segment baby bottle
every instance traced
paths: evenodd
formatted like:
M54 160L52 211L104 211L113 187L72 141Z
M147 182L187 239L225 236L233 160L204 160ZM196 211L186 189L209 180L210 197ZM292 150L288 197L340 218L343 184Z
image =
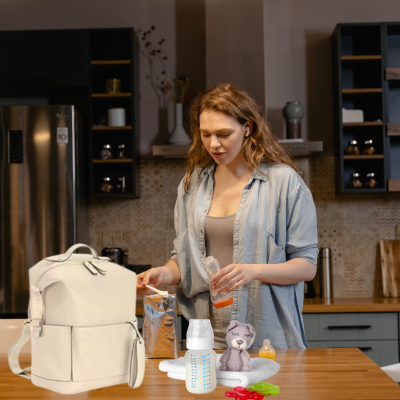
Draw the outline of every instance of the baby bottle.
M209 319L189 319L189 326L187 331L186 346L189 350L185 353L186 373L186 387L189 392L197 394L210 393L216 389L216 354L213 349L214 341L214 336L210 321Z
M213 303L216 308L222 308L231 305L233 302L233 297L224 292L219 292L215 289L211 289L211 299ZM217 272L221 271L218 261L212 256L208 256L204 261L203 266L210 280Z
M275 350L272 346L269 339L265 339L262 346L259 351L259 358L264 358L275 359Z

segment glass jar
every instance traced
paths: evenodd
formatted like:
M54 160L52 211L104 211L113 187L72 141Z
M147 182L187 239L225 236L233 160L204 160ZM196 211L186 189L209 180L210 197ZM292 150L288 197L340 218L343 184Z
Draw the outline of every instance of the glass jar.
M102 192L106 192L107 193L111 192L113 189L113 185L111 183L111 178L109 177L104 177L103 180L103 182L100 188Z
M353 173L352 175L351 173L350 183L350 187L353 188L359 188L363 186L361 179L361 174L357 173Z
M371 155L377 152L376 151L376 150L373 143L373 140L366 140L365 143L364 152L363 150L364 155Z
M128 158L128 155L125 149L125 144L122 144L118 146L118 158L120 159L124 159Z
M375 178L375 173L371 172L366 175L366 179L364 183L364 186L369 188L373 188L377 187L378 184Z
M112 157L111 149L111 145L107 144L105 145L103 145L103 149L101 150L100 155L101 159L107 160L105 159L111 159Z
M350 155L360 155L360 151L359 149L357 140L353 140L349 141L349 144L347 148L347 154Z

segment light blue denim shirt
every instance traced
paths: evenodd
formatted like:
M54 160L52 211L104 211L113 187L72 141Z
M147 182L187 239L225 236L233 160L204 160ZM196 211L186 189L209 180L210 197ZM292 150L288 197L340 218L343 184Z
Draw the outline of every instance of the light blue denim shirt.
M241 264L279 264L294 258L301 258L313 264L317 264L317 233L316 212L311 193L299 175L290 166L261 164L260 167L266 176L254 170L249 182L244 188L234 223L233 249L232 261ZM192 173L189 193L184 193L183 180L179 186L175 210L175 224L176 236L172 257L177 259L181 274L181 281L176 290L178 305L186 319L196 318L200 319L209 318L209 297L210 283L201 263L206 256L204 228L205 220L212 202L214 164L202 170L198 168ZM256 337L251 349L258 349L263 345L263 340L269 338L274 348L307 348L302 316L304 289L304 282L287 285L277 285L254 280L232 292L233 299L231 320L252 324L256 332Z

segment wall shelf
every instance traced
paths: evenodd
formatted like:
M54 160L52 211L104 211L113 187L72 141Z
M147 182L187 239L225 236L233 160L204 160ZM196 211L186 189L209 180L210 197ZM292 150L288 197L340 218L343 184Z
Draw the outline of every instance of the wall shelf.
M384 155L380 154L375 154L373 155L345 155L344 154L343 159L348 160L356 160L379 159L383 159L384 157Z
M351 56L342 56L341 59L343 61L354 61L373 60L381 60L381 55L355 55Z
M345 94L363 94L376 93L380 93L382 92L382 88L361 88L359 89L342 89L342 93Z
M138 198L140 193L139 112L139 76L138 72L139 58L139 44L138 39L133 28L115 28L110 29L95 29L91 31L90 41L91 45L90 76L91 124L92 128L90 133L91 145L90 167L91 175L91 193L92 197L111 198ZM95 126L106 118L108 109L117 107L124 108L126 119L125 126ZM121 83L121 93L106 93L106 81L112 78L119 79ZM109 145L113 158L105 160L99 159L100 153L105 145ZM106 193L101 190L105 177L110 178L110 183L113 187L111 193ZM116 158L122 144L128 158L122 159ZM124 191L119 187L124 181L125 185Z
M133 127L129 125L127 126L94 126L93 125L92 130L102 131L115 130L131 130L132 128Z
M400 68L386 68L385 71L385 76L386 80L400 80Z
M131 93L92 93L92 97L95 98L106 98L123 97L131 97Z
M383 122L381 121L366 121L368 122L356 123L344 123L341 125L346 126L361 126L359 127L366 126L382 126L383 124Z
M127 159L105 159L107 160L99 159L93 159L92 162L95 163L109 163L107 164L114 163L132 163L132 159L125 158Z
M131 64L131 60L94 60L90 62L93 65L116 65Z
M387 130L386 128L387 134L387 136L400 136L400 124L387 124Z

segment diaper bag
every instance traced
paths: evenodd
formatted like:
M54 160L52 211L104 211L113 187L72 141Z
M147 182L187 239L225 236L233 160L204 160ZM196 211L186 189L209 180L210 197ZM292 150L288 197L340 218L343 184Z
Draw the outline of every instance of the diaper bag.
M144 342L138 330L135 312L136 304L136 273L111 262L107 257L99 257L94 249L84 244L75 244L64 254L46 258L29 269L30 299L28 310L28 319L24 323L22 334L9 351L8 359L11 370L20 376L31 380L33 384L62 394L73 394L127 382L132 389L140 386L143 380L145 369L145 351ZM22 346L31 338L31 367L23 369L19 366L18 356ZM75 250L82 247L89 249L91 254L74 254ZM32 374L26 374L30 369Z

